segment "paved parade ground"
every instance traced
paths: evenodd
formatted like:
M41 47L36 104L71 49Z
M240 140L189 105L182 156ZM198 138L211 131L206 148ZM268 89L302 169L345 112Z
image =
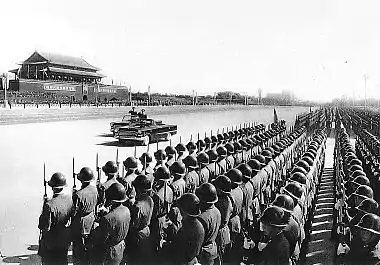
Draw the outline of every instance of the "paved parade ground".
M37 253L38 236L39 232L37 225L42 206L43 188L43 163L46 162L46 177L50 178L53 173L58 171L62 172L68 177L70 190L73 184L72 175L72 158L75 157L75 171L79 172L82 166L89 166L95 170L95 153L99 152L99 164L103 165L107 160L115 160L118 143L109 133L109 122L122 119L122 114L128 112L129 108L122 108L57 109L31 110L0 110L0 128L0 161L1 182L0 189L0 249L3 255L7 257L2 261L9 263L33 264L38 260ZM273 121L273 107L250 106L201 107L198 109L186 107L168 107L146 108L148 116L169 123L178 125L178 134L172 138L172 145L179 143L179 136L185 144L190 140L191 134L196 141L198 132L203 139L205 131L209 137L211 129L215 134L215 130L251 122L260 122L266 124ZM296 113L308 111L306 107L275 107L280 119L284 119L290 124L294 119ZM134 153L134 147L119 146L119 159L123 160ZM137 147L136 152L138 157L148 147ZM170 143L161 141L158 148L164 148ZM156 150L157 144L151 144L149 148L152 153ZM47 190L50 198L52 190ZM44 121L60 120L53 122Z

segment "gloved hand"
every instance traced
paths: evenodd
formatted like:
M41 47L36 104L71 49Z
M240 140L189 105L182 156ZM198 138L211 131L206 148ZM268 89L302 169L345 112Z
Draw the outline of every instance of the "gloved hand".
M337 250L337 255L340 256L338 255L343 255L347 254L350 250L349 246L344 242L340 242L342 243L339 243Z

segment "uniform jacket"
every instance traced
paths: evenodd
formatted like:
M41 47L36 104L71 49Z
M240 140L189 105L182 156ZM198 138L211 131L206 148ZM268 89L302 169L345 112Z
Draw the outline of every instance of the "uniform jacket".
M166 164L166 165L168 168L176 161L174 155L173 157L168 159L165 164Z
M201 168L199 172L200 185L204 183L208 183L210 178L210 171L208 167L206 165L205 167Z
M220 227L217 238L217 245L220 246L224 246L230 243L230 231L228 225L229 222L233 211L233 205L228 195L224 193L220 193L219 195L218 193L218 200L215 204L216 207L219 211L221 215L221 222Z
M228 155L226 159L227 167L227 171L235 167L235 157L234 159L233 155L229 155L229 157Z
M41 247L48 250L59 249L67 249L69 245L70 241L70 230L67 225L72 215L73 207L72 197L68 195L64 194L55 194L53 198L48 201L44 204L42 213L39 218L39 223L38 227L42 232L42 239L40 244L44 245Z
M120 178L116 179L125 187L129 187L132 186L132 182L134 181L137 176L138 175L134 172L130 173L125 174L124 178Z
M101 184L97 186L98 190L98 205L103 204L104 204L105 200L105 192L111 185L115 183L119 183L119 181L114 177Z
M185 193L186 187L186 183L182 176L181 178L180 178L176 180L170 185L173 191L173 196L174 196L173 200L176 201Z
M229 195L229 197L232 203L233 207L233 209L229 223L230 232L233 233L240 233L241 231L241 225L240 216L243 206L243 196L244 198L243 192L240 186L234 189L233 189Z
M240 216L241 222L244 227L247 223L247 221L252 221L253 219L253 201L254 189L252 184L250 181L246 181L248 182L241 184L241 188L243 192L243 203L241 212Z
M289 248L289 243L282 232L281 232L273 238L272 239L264 249L263 248L262 254L260 260L262 261L261 262L257 264L275 265L274 264L280 265L289 264L290 253Z
M205 236L202 245L201 255L200 259L206 258L208 260L217 259L217 251L216 238L218 234L221 222L221 215L218 209L213 205L202 212L199 218L203 226L205 232Z
M131 217L130 236L131 236L130 240L132 244L137 242L139 240L148 238L150 234L149 226L150 224L153 212L153 199L146 193L136 196L135 204L131 208Z
M199 182L199 177L198 173L194 170L191 171L190 171L185 175L184 179L186 183L186 187L185 191L187 192L194 193L196 188L199 186L200 180Z
M220 175L218 175L220 171L218 169L218 172L216 172L216 164L217 163L213 162L208 165L207 166L208 169L210 173L209 176L209 181L210 181L218 177Z

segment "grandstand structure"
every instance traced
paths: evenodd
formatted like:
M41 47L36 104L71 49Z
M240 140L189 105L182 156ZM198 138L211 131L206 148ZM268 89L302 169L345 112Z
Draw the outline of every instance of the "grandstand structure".
M102 79L106 75L99 73L100 69L90 64L82 58L36 51L24 61L19 64L19 68L10 70L15 76L14 80L9 80L9 88L13 93L17 97L33 99L57 100L77 102L79 101L102 102L114 100L120 101L129 99L129 90L127 86L107 85L101 83Z

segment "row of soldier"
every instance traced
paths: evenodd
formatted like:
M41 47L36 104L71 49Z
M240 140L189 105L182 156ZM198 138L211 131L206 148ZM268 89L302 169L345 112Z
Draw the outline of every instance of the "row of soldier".
M347 118L356 113L345 110L339 110L337 113L337 125L336 144L334 154L334 170L335 172L337 201L335 205L335 225L334 234L339 243L337 251L338 258L338 262L346 264L377 264L379 260L380 223L378 197L378 175L378 164L376 154L374 153L373 144L370 140L374 138L363 125L356 122L356 118ZM352 129L356 136L355 146L351 143L349 134L346 130L345 125Z
M55 173L48 183L53 189L53 198L45 203L40 219L41 238L39 252L46 264L67 264L67 250L69 243L73 241L73 253L74 263L81 264L155 263L160 260L171 261L175 264L194 264L198 261L202 264L213 264L215 260L231 259L238 262L242 255L251 258L273 259L275 255L243 254L242 247L248 245L263 253L265 242L259 242L263 230L273 236L273 231L282 232L289 222L289 213L293 211L300 212L297 224L302 232L311 208L319 173L323 167L323 148L324 134L320 131L307 148L311 138L306 135L305 128L300 128L286 136L285 126L275 124L271 130L257 134L261 127L243 130L212 141L204 140L204 146L200 140L195 144L190 143L184 148L182 144L154 152L156 166L151 165L153 160L149 153L144 153L139 159L143 168L139 173L137 160L131 156L123 162L126 170L126 176L119 176L116 162L109 161L101 168L108 180L96 187L90 184L94 178L91 169L84 167L77 176L82 183L81 189L73 192L72 197L62 194L66 181L62 173ZM283 190L287 195L278 196L274 203L278 203L280 207L267 207L275 198L281 186L285 186ZM292 243L292 251L288 248L286 259L294 254L295 245ZM265 227L260 230L259 221ZM296 240L299 247L302 241ZM288 199L286 207L282 204ZM275 220L280 215L282 220Z

